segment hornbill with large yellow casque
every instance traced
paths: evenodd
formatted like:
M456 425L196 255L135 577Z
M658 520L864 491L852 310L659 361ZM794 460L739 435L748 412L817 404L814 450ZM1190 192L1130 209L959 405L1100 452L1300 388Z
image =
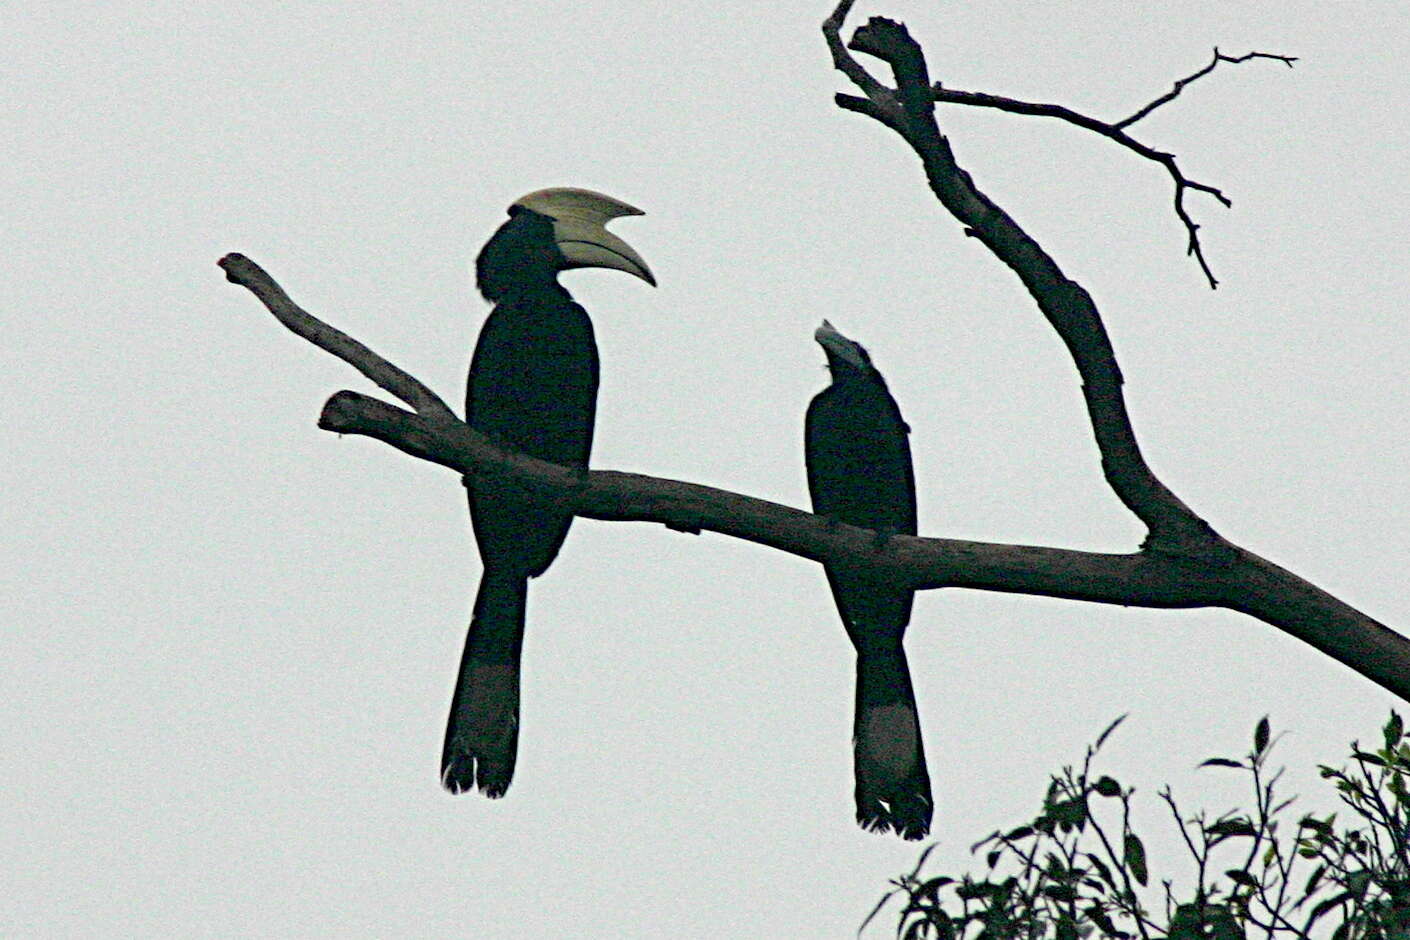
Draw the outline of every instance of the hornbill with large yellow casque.
M853 741L857 823L869 830L893 830L905 839L919 839L928 833L933 807L915 699L902 641L910 619L914 590L891 583L881 574L866 567L831 564L824 567L840 617L858 656ZM894 533L916 534L915 484L906 423L882 376L863 347L837 331L825 320L813 336L825 352L833 383L813 398L805 416L805 452L809 488L815 512L848 524L876 530L880 539Z
M599 367L591 320L556 279L562 270L587 267L619 269L656 284L649 268L635 250L604 228L609 219L643 213L616 199L584 189L551 187L515 200L506 221L484 246L476 261L476 287L495 305L480 333L470 368L466 407L466 423L500 444L555 464L586 468L593 434ZM548 495L532 493L503 478L485 476L466 479L471 519L484 567L451 706L442 759L442 783L454 793L476 788L491 798L502 796L513 778L518 739L520 666L528 579L543 574L557 554L573 518Z

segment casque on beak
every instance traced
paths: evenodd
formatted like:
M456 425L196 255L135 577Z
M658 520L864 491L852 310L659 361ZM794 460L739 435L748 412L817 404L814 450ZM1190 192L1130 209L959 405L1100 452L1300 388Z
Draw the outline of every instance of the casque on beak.
M581 188L557 187L538 190L516 200L513 204L554 219L554 239L565 260L564 269L595 267L621 270L638 277L655 287L656 281L645 261L629 244L606 229L606 223L617 217L645 214L641 210L604 194Z

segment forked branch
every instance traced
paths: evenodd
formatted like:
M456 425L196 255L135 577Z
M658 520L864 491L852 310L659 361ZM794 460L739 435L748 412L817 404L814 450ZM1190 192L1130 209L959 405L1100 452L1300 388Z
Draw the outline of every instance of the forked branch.
M1129 116L1116 122L1102 121L1061 105L1029 102L988 93L946 88L938 81L929 87L935 102L991 108L1017 114L1055 118L1105 137L1141 156L1163 166L1174 182L1173 209L1187 231L1187 253L1196 259L1212 289L1219 285L1206 258L1198 235L1199 227L1186 207L1185 196L1191 189L1210 195L1227 208L1233 204L1219 188L1185 177L1174 154L1158 150L1133 138L1126 129L1177 97L1190 84L1212 72L1221 62L1238 64L1257 59L1279 60L1291 68L1297 58L1254 51L1241 56L1226 56L1216 48L1210 63L1190 75L1176 81L1171 91L1146 104ZM848 95L837 95L838 106L877 118L899 132L900 128L889 120L890 90L870 76L846 51L840 40L840 29L852 2L845 0L824 24L824 30L835 66L867 94L865 100ZM917 82L909 82L911 93L918 92ZM907 82L898 82L898 91L907 87ZM855 45L851 48L866 52L871 51Z
M836 95L839 107L870 116L898 133L920 158L932 191L944 207L1018 276L1067 347L1082 378L1082 389L1106 480L1121 501L1148 527L1142 556L1198 559L1206 575L1229 588L1219 605L1249 613L1308 642L1404 697L1410 686L1410 642L1280 568L1223 539L1157 478L1142 456L1124 401L1122 376L1102 320L1088 291L1065 276L1053 259L959 167L934 115L934 101L949 101L1057 117L1102 134L1166 166L1177 182L1176 207L1191 232L1191 251L1200 257L1194 224L1183 211L1183 190L1198 188L1226 201L1216 189L1186 180L1170 157L1131 139L1125 129L1175 97L1188 85L1223 63L1270 57L1292 66L1293 58L1260 53L1234 58L1217 53L1209 65L1175 84L1173 89L1117 124L1108 124L1056 105L1036 105L993 96L951 91L930 82L923 51L901 23L876 16L857 29L845 46L840 34L853 0L842 0L821 27L835 65L865 96ZM894 88L875 79L848 51L875 56L891 69ZM1354 633L1367 642L1354 654L1345 641ZM1206 592L1191 584L1192 596Z
M1216 47L1213 51L1213 57L1208 64L1190 75L1175 81L1171 91L1146 104L1130 116L1115 123L1115 127L1123 129L1139 121L1160 107L1175 99L1188 85L1210 73L1222 62L1233 64L1240 64L1255 59L1268 59L1281 62L1291 68L1298 59L1294 57L1253 51L1241 56L1229 56L1224 54Z
M866 102L883 113L899 115L893 125L920 158L932 190L945 208L1020 278L1067 347L1083 380L1083 391L1107 481L1121 501L1148 527L1148 547L1169 553L1218 558L1229 547L1155 476L1142 457L1125 405L1120 371L1102 320L1088 292L1064 275L1056 263L1006 212L976 187L969 175L958 166L948 141L937 126L922 50L900 23L876 17L856 31L849 47L879 57L890 66L899 86L893 93L872 78ZM834 32L841 24L835 16L823 26L831 48L842 49ZM838 103L850 110L860 110L851 99ZM841 54L860 68L843 49Z
M1041 547L895 535L881 540L876 533L778 503L687 482L612 471L586 472L552 464L500 447L456 418L423 384L358 342L296 306L266 272L242 255L230 255L220 262L231 280L249 289L291 331L344 360L404 401L414 398L418 411L407 411L350 390L337 392L325 405L318 423L325 431L374 437L415 457L443 465L463 475L509 474L525 487L556 493L578 516L609 521L658 523L680 532L712 531L814 560L873 567L891 580L923 589L962 587L1150 608L1230 607L1279 625L1409 700L1410 680L1389 666L1410 658L1410 646L1403 638L1311 585L1257 557L1240 551L1232 563L1213 566L1206 560L1158 553L1106 554ZM1365 662L1381 662L1381 668L1365 668Z
M377 385L424 415L455 421L455 415L446 404L418 379L386 360L352 337L312 316L292 301L284 290L257 264L242 254L232 253L217 262L229 281L249 289L282 324L296 334L350 364Z
M1291 67L1297 58L1254 52L1238 57L1225 56L1216 49L1211 63L1189 76L1176 82L1172 91L1149 103L1127 118L1113 123L1101 121L1060 105L1028 102L991 94L947 89L937 82L932 87L934 101L992 108L1018 114L1056 118L1106 137L1137 154L1164 167L1174 182L1173 204L1175 212L1187 231L1187 254L1195 257L1212 289L1219 284L1204 254L1198 235L1199 226L1190 215L1185 204L1185 196L1189 190L1196 190L1212 196L1227 208L1233 204L1219 188L1187 178L1180 169L1174 154L1157 150L1131 137L1126 129L1175 97L1189 84L1212 71L1219 62L1241 63L1257 58L1279 60Z
M843 0L823 28L835 63L864 94L838 96L839 106L873 117L902 135L920 157L932 189L944 206L1021 279L1072 355L1083 381L1083 390L1108 484L1149 530L1141 552L1117 555L950 539L897 536L886 537L780 504L687 482L601 470L585 472L537 460L497 445L460 421L428 387L358 342L299 308L263 270L240 254L221 259L228 279L249 289L290 330L347 362L415 410L411 412L347 390L330 397L318 422L325 430L367 436L465 475L508 475L522 486L552 493L577 515L601 520L653 522L684 532L712 531L817 561L862 566L899 585L925 589L960 587L1154 608L1222 607L1252 615L1297 637L1403 698L1410 700L1410 641L1291 573L1223 539L1157 479L1142 457L1125 408L1115 355L1092 298L960 169L933 116L936 98L920 48L900 24L876 18L857 31L849 48L879 57L890 65L897 86L890 88L868 74L841 43L840 30L852 0ZM1118 134L1218 63L1178 83L1175 90L1110 129Z

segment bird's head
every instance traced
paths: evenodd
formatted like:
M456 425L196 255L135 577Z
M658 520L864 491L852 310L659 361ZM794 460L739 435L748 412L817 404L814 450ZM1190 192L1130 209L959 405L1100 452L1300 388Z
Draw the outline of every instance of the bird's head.
M844 335L831 325L829 321L824 320L814 334L814 340L821 345L826 355L829 368L835 380L847 374L866 374L875 372L868 353L864 347Z
M643 214L641 210L606 195L585 189L563 187L538 190L519 198L508 209L510 217L488 241L476 261L477 285L485 298L496 301L516 290L551 283L559 271L588 266L623 270L655 285L656 281L645 261L631 246L605 228L607 222L617 217Z

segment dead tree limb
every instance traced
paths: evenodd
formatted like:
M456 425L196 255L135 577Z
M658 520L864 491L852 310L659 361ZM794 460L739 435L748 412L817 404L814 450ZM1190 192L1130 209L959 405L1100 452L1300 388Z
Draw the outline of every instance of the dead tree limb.
M1241 56L1229 56L1224 54L1216 47L1213 51L1213 57L1208 64L1190 75L1175 81L1171 91L1143 106L1130 116L1114 124L1115 128L1123 129L1139 121L1160 107L1173 100L1190 84L1213 71L1222 62L1233 64L1239 64L1255 59L1268 59L1282 62L1290 68L1299 60L1295 57L1253 51Z
M1126 118L1115 122L1102 121L1061 105L1029 102L988 93L964 91L945 87L938 80L930 88L935 102L990 108L1023 115L1055 118L1108 138L1135 153L1164 167L1174 183L1173 209L1187 231L1187 253L1197 260L1212 289L1219 284L1204 254L1198 235L1199 226L1188 212L1184 199L1189 190L1207 193L1227 208L1233 203L1219 188L1185 177L1174 154L1158 150L1135 139L1126 131L1129 127L1176 98L1188 85L1212 72L1220 62L1239 64L1255 59L1276 60L1292 67L1297 58L1254 51L1241 56L1226 56L1216 48L1211 62L1190 75L1176 81L1171 91L1148 103ZM839 30L850 3L841 5L825 27L835 66L868 94L866 100L839 94L836 102L845 109L862 111L900 132L900 128L891 122L892 114L878 102L888 91L847 54L840 40ZM872 102L872 106L860 107L863 100Z
M1231 59L1217 52L1211 64L1175 84L1174 89L1115 125L1100 122L1064 108L945 90L940 83L931 84L923 51L902 24L876 16L857 29L849 43L843 44L840 31L854 0L842 0L822 26L834 64L864 95L837 94L838 107L872 117L899 134L919 156L931 188L942 205L975 237L1018 276L1067 347L1083 381L1082 390L1108 485L1149 530L1139 556L1179 558L1199 569L1214 584L1188 585L1191 597L1219 595L1214 605L1245 612L1298 637L1404 698L1410 690L1410 641L1274 564L1224 540L1158 479L1144 460L1126 409L1120 369L1100 315L1088 291L1062 273L1057 264L1006 212L980 191L958 163L935 118L936 100L1001 107L1006 110L1059 117L1109 137L1167 166L1177 182L1177 210L1190 228L1191 251L1201 258L1194 229L1180 202L1185 187L1201 189L1227 202L1216 189L1184 180L1170 156L1152 150L1126 136L1124 129L1176 97L1185 86L1213 70L1218 63L1270 57L1292 66L1293 58L1257 53ZM895 88L876 80L848 51L875 56L891 68Z
M249 289L282 324L296 334L348 363L380 387L424 415L455 421L455 415L443 400L417 379L383 358L355 339L309 314L293 302L282 288L257 264L243 255L231 253L218 262L229 281Z
M1120 369L1102 320L1087 290L1065 276L1056 263L1005 211L980 191L956 162L949 143L936 124L926 65L920 48L901 24L875 17L857 31L849 47L885 59L899 81L895 93L872 79L866 101L875 108L858 107L857 99L845 95L838 103L847 110L882 113L920 157L930 186L944 207L1018 276L1067 347L1083 381L1083 391L1107 481L1118 497L1148 528L1147 546L1161 552L1216 557L1228 549L1221 539L1153 474L1142 456L1125 406ZM841 23L830 20L829 41L849 59L834 31Z
M1410 644L1397 634L1283 570L1238 549L1229 563L1148 551L1131 554L1104 554L1045 547L901 536L878 540L876 533L773 502L687 482L612 471L581 472L532 458L497 445L456 418L433 392L371 350L298 307L256 263L233 253L220 261L230 280L251 290L279 320L297 334L342 359L418 410L408 411L353 391L339 391L327 401L317 424L326 431L370 437L464 475L505 474L529 488L556 493L581 517L609 521L658 523L682 532L712 531L818 561L872 566L896 582L926 589L961 587L1150 608L1229 607L1281 626L1409 700L1410 684L1393 665L1410 659ZM1377 670L1358 665L1373 661L1385 664Z
M840 107L871 116L901 135L920 156L931 188L944 206L1018 276L1066 345L1077 367L1107 483L1149 530L1139 553L1102 554L1054 548L878 534L776 503L692 483L610 471L581 471L540 461L497 445L460 421L431 389L363 345L304 311L253 261L233 253L219 262L229 280L250 290L287 328L350 364L414 410L408 411L352 391L340 391L327 401L318 423L326 431L367 436L467 476L504 474L522 486L556 494L576 515L599 520L653 522L684 532L712 531L817 561L870 567L890 581L919 589L958 587L1152 608L1222 607L1248 614L1297 637L1401 697L1410 701L1410 641L1313 585L1219 536L1156 477L1144 461L1127 414L1114 350L1088 291L1064 276L1055 262L960 169L934 118L936 95L920 48L900 24L876 18L857 31L849 47L887 61L897 84L894 90L872 77L844 48L839 32L852 0L843 0L823 27L835 64L864 94L836 96ZM1118 132L1176 95L1223 58L1176 85L1176 89L1112 128Z

